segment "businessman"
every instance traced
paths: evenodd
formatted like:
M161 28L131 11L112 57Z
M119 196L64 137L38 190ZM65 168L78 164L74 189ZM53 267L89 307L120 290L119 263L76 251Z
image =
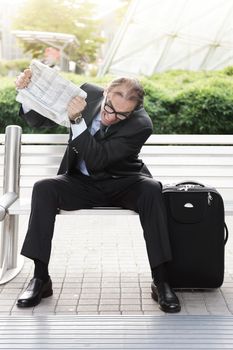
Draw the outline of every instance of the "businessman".
M180 311L180 303L174 291L170 286L166 270L166 263L172 259L167 228L166 215L161 189L161 184L153 179L145 164L138 157L141 148L152 132L152 123L143 106L144 92L139 82L135 78L122 77L114 80L104 89L88 83L84 84L80 87L88 93L86 100L76 97L71 100L67 109L70 122L70 136L66 150L57 175L53 178L41 180L35 183L32 195L31 212L27 232L21 252L24 256L34 260L35 267L34 275L25 291L19 298L17 305L21 307L31 307L40 303L42 299L52 295L52 283L48 270L55 220L58 209L71 210L90 208L97 206L117 206L133 210L138 213L143 230L153 280L151 286L153 299L157 301L161 310L165 312L174 313ZM20 114L31 127L47 127L55 125L52 121L32 110L28 110L27 106L21 106ZM18 89L27 87L30 82L31 70L26 70L16 79L16 85Z

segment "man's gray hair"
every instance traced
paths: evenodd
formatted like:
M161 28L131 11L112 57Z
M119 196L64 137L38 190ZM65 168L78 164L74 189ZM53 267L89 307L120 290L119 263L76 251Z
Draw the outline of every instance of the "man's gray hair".
M114 88L118 86L124 85L127 86L128 90L127 94L125 97L126 99L135 101L136 103L137 101L137 107L141 106L143 104L144 94L144 90L138 79L130 77L120 77L115 79L108 85L107 89L109 92Z

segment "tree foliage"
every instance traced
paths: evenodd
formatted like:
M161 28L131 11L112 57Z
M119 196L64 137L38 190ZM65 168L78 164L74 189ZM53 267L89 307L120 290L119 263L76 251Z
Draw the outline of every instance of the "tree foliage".
M100 25L99 21L93 19L93 16L95 5L89 0L26 0L22 6L14 22L14 28L18 30L26 30L41 31L65 33L75 35L79 43L79 47L75 48L71 46L67 47L67 52L72 60L76 62L79 68L82 68L86 63L90 63L95 61L99 48L103 40L100 35ZM25 52L30 52L34 58L42 58L46 45L42 43L31 43L23 42L22 44Z

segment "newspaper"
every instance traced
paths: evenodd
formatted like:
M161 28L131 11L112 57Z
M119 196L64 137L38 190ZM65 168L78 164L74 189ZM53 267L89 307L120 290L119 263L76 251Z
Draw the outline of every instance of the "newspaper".
M86 99L87 93L71 82L61 77L56 69L51 68L36 60L33 60L30 66L32 73L31 81L27 88L19 89L16 97L16 101L20 102L29 108L52 120L58 124L68 127L70 126L67 110L67 105L73 97L78 96Z

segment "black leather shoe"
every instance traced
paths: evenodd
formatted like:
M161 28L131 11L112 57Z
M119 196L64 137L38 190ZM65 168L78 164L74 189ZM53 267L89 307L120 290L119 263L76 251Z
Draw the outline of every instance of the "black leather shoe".
M50 297L53 293L52 286L52 282L50 278L49 279L46 283L42 280L37 278L33 278L29 283L28 287L26 289L23 293L18 300L17 305L19 307L31 307L35 306L39 304L42 298Z
M158 303L161 310L167 313L175 313L180 312L181 308L180 303L178 298L172 289L167 282L161 282L157 285L155 285L154 280L151 285L152 293L151 295L154 300Z

